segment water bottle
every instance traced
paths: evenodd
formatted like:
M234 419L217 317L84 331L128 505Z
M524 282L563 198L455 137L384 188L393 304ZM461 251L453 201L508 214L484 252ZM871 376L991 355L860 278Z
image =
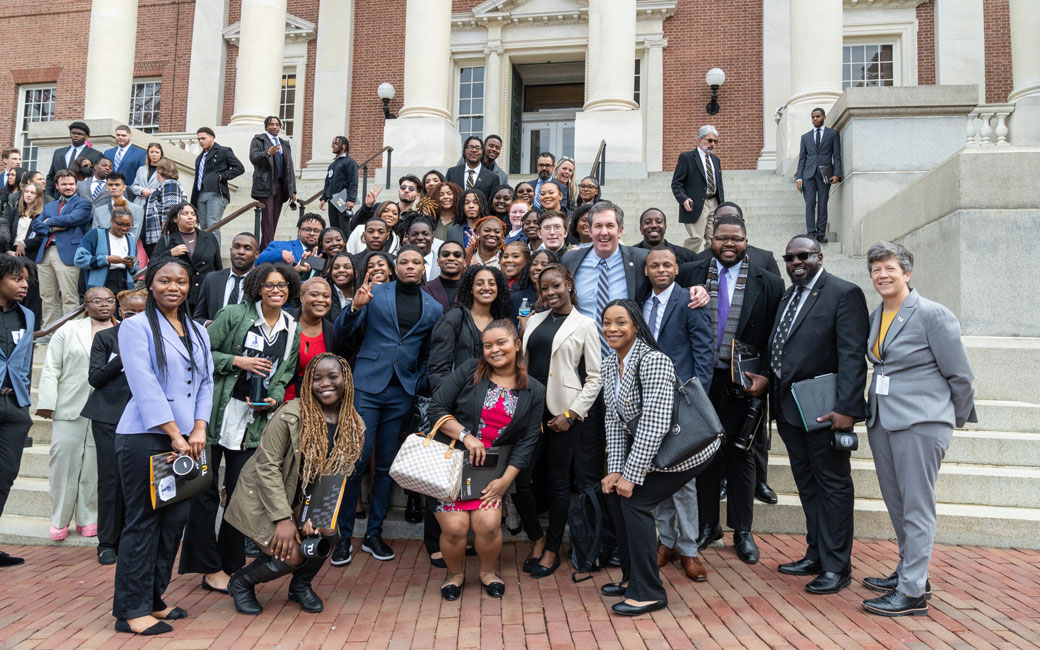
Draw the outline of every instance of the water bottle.
M532 311L528 301L528 297L524 297L520 306L518 313L520 317L525 317L529 316Z

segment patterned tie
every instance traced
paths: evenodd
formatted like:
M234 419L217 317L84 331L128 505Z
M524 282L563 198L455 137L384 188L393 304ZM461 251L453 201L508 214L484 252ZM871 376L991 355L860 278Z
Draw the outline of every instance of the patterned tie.
M196 180L197 188L200 191L202 191L203 179L205 162L208 152L203 152L199 165L198 176Z
M717 326L717 349L721 348L724 333L730 308L730 301L728 287L728 271L725 267L721 267L720 271L718 293Z
M470 169L469 168L466 183L466 190L473 189L474 185L474 170Z
M96 199L100 193L101 190L104 184L103 182L96 180L94 182L94 188L92 192L92 199Z
M114 166L116 170L118 170L125 153L124 149L121 148L117 150L115 155Z
M783 348L790 330L803 293L806 287L798 286L794 294L793 298L788 305L785 311L773 341L772 352L770 362L770 368L775 374L779 375L782 363Z
M609 354L611 350L602 337L602 321L603 313L609 300L609 286L607 260L601 258L598 264L599 268L599 275L597 285L597 319L601 334L601 346L604 358Z
M653 333L655 340L659 338L659 333L658 320L657 322L659 308L661 303L659 297L655 295L652 298L652 305L649 318L649 324Z
M707 185L706 197L710 197L716 194L714 175L713 165L710 154L705 154L705 170Z
M242 280L244 276L241 276L232 274L234 281L234 285L230 294L227 304L239 304L241 297L241 291L240 291Z

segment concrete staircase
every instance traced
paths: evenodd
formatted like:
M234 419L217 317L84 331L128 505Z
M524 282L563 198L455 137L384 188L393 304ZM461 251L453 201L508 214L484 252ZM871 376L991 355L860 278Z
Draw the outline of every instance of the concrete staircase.
M985 337L964 337L975 371L979 422L956 432L939 476L937 543L1040 548L1040 403L1035 392L1036 368L1040 368L1040 339ZM804 230L802 198L785 179L765 171L727 171L725 177L727 198L743 206L751 242L774 252L778 259L790 237ZM49 497L47 482L51 422L36 417L30 434L35 445L25 451L21 468L0 523L0 544L51 544L48 534ZM669 188L670 174L657 172L645 180L609 180L602 194L626 208L625 242L639 242L637 217L647 207L663 207L670 220L669 240L680 244L686 235L675 219L676 207ZM779 436L774 433L770 461L769 479L781 502L773 507L755 502L755 531L804 533L804 520L785 449ZM856 536L892 539L891 525L881 498L865 429L860 427L861 448L853 454L853 476L856 492ZM840 241L824 244L825 266L830 272L861 285L871 309L878 303L866 271L865 259L846 255ZM398 510L386 522L385 533L388 538L421 537L421 525L406 524ZM279 225L279 237L294 237L296 217L287 213ZM33 400L45 349L37 347L33 372ZM95 546L96 539L84 539L72 531L68 539L57 544ZM313 180L300 182L300 197L312 195L321 185ZM250 227L251 217L243 216L243 222L228 226L225 238ZM357 523L356 534L364 532L364 522ZM403 500L396 492L395 504L403 507ZM389 190L382 197L391 198L396 192ZM514 184L524 178L511 178Z

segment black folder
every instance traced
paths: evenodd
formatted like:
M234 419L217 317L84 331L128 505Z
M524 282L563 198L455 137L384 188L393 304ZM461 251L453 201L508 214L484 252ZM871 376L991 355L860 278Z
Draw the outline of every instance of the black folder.
M345 473L319 476L312 484L309 494L305 494L298 521L301 526L309 519L315 528L335 529L347 477Z
M189 479L180 478L173 473L172 464L168 460L171 452L154 455L149 458L150 479L149 484L150 497L153 509L157 509L170 504L179 502L192 497L208 488L213 478L212 472L215 468L208 466L209 447L207 445L202 452L198 461L200 472L196 477Z
M818 422L817 418L833 411L836 402L837 376L833 372L813 378L796 382L791 385L791 391L799 410L805 428L807 432L830 429L832 425L831 421Z
M761 357L758 349L746 343L733 339L731 351L731 381L739 385L743 388L751 388L753 382L745 375L745 371L755 374L761 374Z
M460 500L482 499L482 492L490 482L502 477L507 467L512 448L511 444L501 446L494 446L486 449L486 456L484 464L480 466L474 466L469 463L469 456L467 451L462 469ZM515 491L515 482L507 490L507 494Z

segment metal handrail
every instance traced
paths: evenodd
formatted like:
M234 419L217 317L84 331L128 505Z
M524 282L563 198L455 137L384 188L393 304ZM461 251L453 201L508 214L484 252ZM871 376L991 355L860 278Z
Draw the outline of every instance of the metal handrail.
M391 187L391 162L393 147L388 145L384 147L362 162L360 166L362 170L362 191L360 196L363 201L367 194L368 164L374 160L383 153L386 152L386 180L385 187Z
M606 150L606 141L602 139L599 146L591 168L590 175L597 180L601 188L605 184Z
M83 305L81 305L61 317L56 321L43 329L35 330L33 334L34 339L49 335L66 323L83 313L85 309Z

